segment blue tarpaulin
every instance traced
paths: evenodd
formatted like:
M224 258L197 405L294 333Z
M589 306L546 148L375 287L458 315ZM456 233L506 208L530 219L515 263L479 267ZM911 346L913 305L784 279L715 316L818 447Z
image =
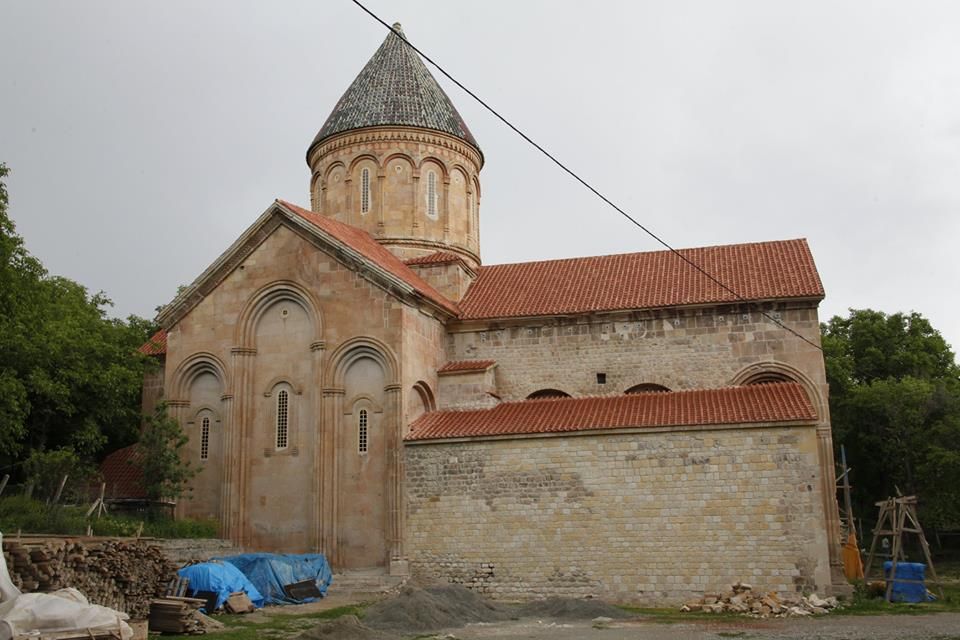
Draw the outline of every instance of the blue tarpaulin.
M291 596L284 588L290 585L310 580L315 582L318 591L324 596L332 580L332 573L324 555L320 554L287 554L251 553L219 558L217 560L232 564L244 574L263 596L268 604L297 604L317 600L312 597L301 599Z
M199 591L209 591L217 594L215 609L221 608L230 594L241 591L245 592L253 604L258 608L264 606L264 598L251 581L234 565L226 562L209 562L191 565L178 570L178 575L189 579L189 590L193 596Z
M925 577L925 563L914 563L898 562L890 599L895 602L903 602L916 603L923 602L929 599L924 583ZM892 565L892 561L887 561L883 564L886 581L889 582ZM913 582L901 582L901 580L909 580Z

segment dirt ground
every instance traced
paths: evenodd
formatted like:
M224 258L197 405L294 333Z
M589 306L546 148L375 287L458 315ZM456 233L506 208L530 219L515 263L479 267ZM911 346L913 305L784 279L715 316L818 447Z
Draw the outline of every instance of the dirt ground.
M741 638L747 640L892 640L897 639L960 640L960 613L943 613L919 615L850 615L834 614L816 617L762 620L727 617L713 619L698 616L687 621L667 621L656 616L636 616L620 611L611 614L612 620L595 623L596 616L612 612L600 601L544 602L531 607L506 608L498 604L494 606L471 593L445 588L435 592L412 590L384 599L384 595L362 598L366 601L381 600L366 611L363 622L344 618L322 624L300 636L304 640L398 640L404 638L455 640L519 639L530 640L719 640L725 638ZM316 611L358 602L357 594L331 594L331 598L307 606L284 608L291 612L306 613L305 607ZM465 626L429 625L451 620L470 621Z
M609 623L606 628L598 629L589 621L561 622L531 619L491 624L473 624L462 628L445 630L434 637L463 640L500 639L563 640L717 640L727 638L741 638L745 640L893 640L907 639L940 640L960 640L960 614L946 613L914 616L899 615L855 616L830 615L814 618L738 622L728 619L713 621L699 619L693 622L666 623L651 619L636 619Z

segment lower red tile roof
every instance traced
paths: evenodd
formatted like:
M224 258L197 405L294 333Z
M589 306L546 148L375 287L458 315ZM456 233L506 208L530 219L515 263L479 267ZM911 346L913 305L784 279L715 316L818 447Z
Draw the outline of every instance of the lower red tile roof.
M474 360L472 361L454 361L448 362L436 371L440 375L469 372L484 371L497 364L495 360Z
M443 264L454 262L464 262L461 257L449 252L438 251L433 253L426 255L404 260L404 263L409 266L418 265Z
M312 212L282 200L276 200L282 207L308 221L356 251L372 262L407 284L437 305L455 316L459 315L459 310L456 304L447 298L412 270L399 258L379 243L366 231L323 215Z
M130 463L136 461L139 456L138 445L134 444L110 453L101 464L101 473L106 484L106 490L105 495L107 499L143 499L147 498L143 483L143 474L141 468Z
M478 276L460 302L461 320L552 315L604 311L663 308L690 305L732 303L740 300L713 282L672 252L658 251L479 267ZM824 291L806 240L790 240L686 249L678 251L746 300L823 298Z
M149 356L166 354L167 344L167 334L164 329L160 329L146 342L138 348L139 352Z
M776 422L816 421L817 414L802 387L795 383L772 383L751 386L671 392L656 392L600 397L543 399L504 403L491 409L460 411L436 411L425 414L412 423L406 441L452 438L571 432L602 429L677 426L698 426Z

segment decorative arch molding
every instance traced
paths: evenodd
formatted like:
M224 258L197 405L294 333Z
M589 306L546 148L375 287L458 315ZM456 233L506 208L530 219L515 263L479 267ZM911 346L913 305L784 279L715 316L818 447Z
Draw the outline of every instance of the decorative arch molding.
M383 160L381 167L385 171L389 164L395 160L401 160L406 162L409 166L411 172L417 169L417 165L414 159L409 154L397 152L389 155Z
M450 177L449 170L444 161L434 156L425 156L420 162L416 169L422 172L425 164L429 163L434 164L439 166L441 171L443 180L447 181Z
M472 194L472 181L470 175L464 167L459 164L454 164L450 170L450 182L452 183L455 174L459 174L463 181L463 192L466 194Z
M344 342L332 352L326 373L325 380L329 380L333 386L343 388L345 372L353 362L362 358L370 358L377 361L383 368L388 387L397 383L399 367L397 359L386 344L372 337L355 337Z
M332 172L338 168L344 169L345 174L349 175L346 165L341 161L337 160L326 167L323 173L322 186L326 186L329 181L330 175Z
M344 415L352 415L357 409L365 409L378 414L383 413L384 409L373 397L368 394L358 394L344 401Z
M823 421L828 414L827 402L818 385L799 369L780 362L759 362L747 366L734 375L729 384L736 386L743 386L773 382L795 382L802 386L811 402L817 412L819 421Z
M413 390L417 393L421 400L426 412L436 411L436 402L435 395L429 385L429 384L421 380L413 385Z
M310 343L322 342L323 321L319 303L310 291L293 281L284 280L271 283L261 288L250 297L241 312L239 317L235 334L235 343L244 348L256 348L255 333L257 324L265 311L274 303L285 300L295 303L305 310L311 322L313 329L313 337Z
M479 181L476 176L472 176L472 179L474 194L478 200L481 196L481 190Z
M528 400L555 398L566 398L573 397L568 393L559 389L549 388L545 388L533 392L525 397Z
M195 411L192 411L189 418L186 422L189 424L195 423L201 416L205 412L210 413L214 419L214 422L219 423L221 422L219 409L209 404L200 405Z
M198 376L205 373L212 373L217 379L223 391L228 388L227 370L222 361L214 354L207 352L198 352L184 359L175 369L172 379L172 386L176 400L182 400L187 403L183 406L189 406L189 401L183 399L188 397L189 388Z
M624 394L652 393L667 392L671 391L669 388L663 385L655 383L641 383L632 386L624 391Z
M375 155L367 153L362 153L351 160L348 170L348 173L352 175L354 172L362 162L367 161L371 162L377 169L381 169L382 167L378 159Z
M297 384L290 378L286 376L277 376L270 381L265 387L263 393L263 397L271 397L278 385L285 384L292 390L295 395L302 395L303 391L302 386Z

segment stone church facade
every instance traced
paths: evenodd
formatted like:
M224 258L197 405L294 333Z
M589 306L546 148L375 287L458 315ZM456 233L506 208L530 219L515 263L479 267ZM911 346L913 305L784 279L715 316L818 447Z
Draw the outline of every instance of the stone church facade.
M271 204L231 247L158 315L163 329L144 348L164 365L144 384L145 411L163 398L190 438L187 454L198 469L191 498L177 504L178 515L218 518L223 536L248 549L326 553L337 570L379 567L385 573L457 582L489 594L516 597L538 594L599 595L632 602L674 602L742 579L766 590L839 589L842 583L829 416L817 313L823 289L806 241L792 240L684 250L683 254L742 295L735 298L668 251L502 265L482 266L479 233L483 152L451 102L402 37L391 33L335 107L308 150L310 209L279 200Z

